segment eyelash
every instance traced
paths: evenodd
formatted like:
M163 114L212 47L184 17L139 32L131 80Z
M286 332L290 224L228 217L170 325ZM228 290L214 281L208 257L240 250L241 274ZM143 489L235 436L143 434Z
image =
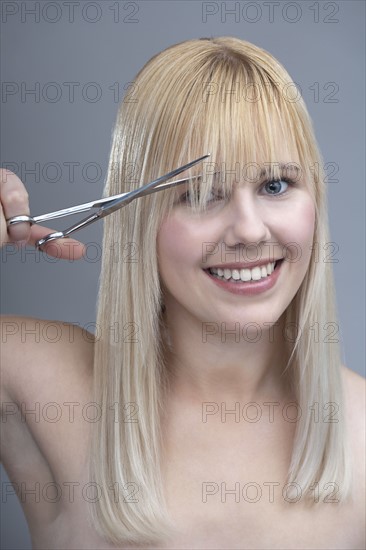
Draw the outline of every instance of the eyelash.
M296 186L296 182L290 178L284 176L279 179L273 179L265 181L262 185L262 189L263 188L268 185L275 182L282 182L287 183L289 187L294 187ZM178 202L188 202L188 199L189 191L187 191L180 196ZM284 192L280 193L268 193L269 196L275 196L273 197L285 195L287 191L287 188ZM207 201L207 204L211 204L215 202L218 202L224 199L226 197L221 197L218 199L214 199L210 201Z

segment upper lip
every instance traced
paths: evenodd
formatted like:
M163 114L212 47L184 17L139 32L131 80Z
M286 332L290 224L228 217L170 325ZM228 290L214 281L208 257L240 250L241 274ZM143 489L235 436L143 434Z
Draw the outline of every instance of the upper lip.
M273 263L281 260L284 258L279 258L275 259L271 258L273 259L260 260L257 262L244 262L221 264L216 264L203 269L214 269L212 268L228 269L232 270L235 269L239 270L244 269L252 269L256 267L266 266L269 263Z

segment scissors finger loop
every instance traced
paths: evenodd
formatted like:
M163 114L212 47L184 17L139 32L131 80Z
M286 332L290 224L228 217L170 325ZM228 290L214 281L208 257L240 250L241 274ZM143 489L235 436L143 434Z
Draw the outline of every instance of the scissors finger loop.
M8 220L7 221L8 226L9 226L24 222L28 222L32 224L34 223L34 218L28 215L18 215L20 216L15 216L13 217Z
M65 238L68 236L65 236L64 232L60 231L61 232L55 232L48 235L43 238L39 239L36 243L36 247L39 248L43 248L41 247L45 245L52 241L63 238Z

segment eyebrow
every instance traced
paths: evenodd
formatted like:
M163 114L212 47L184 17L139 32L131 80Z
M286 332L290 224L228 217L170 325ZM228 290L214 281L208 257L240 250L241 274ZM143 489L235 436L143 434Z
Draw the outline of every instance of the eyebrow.
M282 173L288 171L294 171L296 175L296 180L301 177L302 170L300 165L296 163L292 162L287 162L289 163L273 163L276 165L275 168L276 169L278 168L281 174ZM262 178L268 176L269 173L271 173L271 169L269 166L269 169L263 169L260 174L261 179Z
M276 162L272 163L268 162L269 163L263 163L269 165L261 169L261 171L255 175L255 178L246 178L252 181L261 181L265 178L270 176L275 170L279 171L282 174L288 171L292 172L292 176L291 176L294 181L301 179L302 171L301 167L298 163L294 162L282 163L284 162ZM219 170L209 174L201 174L199 179L202 178L208 178L214 176L222 182L226 180L226 173L234 174L235 170ZM223 175L225 179L223 181L219 176ZM237 183L237 178L238 172L235 175L235 180ZM257 163L253 163L254 165Z

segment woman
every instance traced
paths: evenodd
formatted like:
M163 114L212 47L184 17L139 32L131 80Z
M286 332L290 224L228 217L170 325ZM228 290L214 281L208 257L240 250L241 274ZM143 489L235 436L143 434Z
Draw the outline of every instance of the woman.
M185 186L143 197L106 219L95 343L76 330L73 341L65 336L56 346L21 344L18 334L7 339L4 399L35 401L94 404L96 418L84 414L52 425L29 420L27 427L43 464L42 483L58 488L73 480L76 495L23 504L36 548L57 548L362 548L363 487L361 443L363 379L340 365L331 265L327 262L328 222L322 161L306 109L284 68L266 51L234 37L189 40L155 55L135 77L135 98L125 97L117 117L105 195L121 193L209 152L211 161L190 170L189 176L202 176ZM6 416L8 446L3 453L10 479L33 478L27 461L17 468L9 466L25 436L15 413ZM6 199L5 190L22 188L16 177L7 175L3 198L5 217L26 212L27 199ZM39 228L19 228L7 240L28 238L31 243L41 236ZM20 354L31 358L31 370L21 368ZM43 376L50 384L35 387ZM54 381L63 379L58 391Z

